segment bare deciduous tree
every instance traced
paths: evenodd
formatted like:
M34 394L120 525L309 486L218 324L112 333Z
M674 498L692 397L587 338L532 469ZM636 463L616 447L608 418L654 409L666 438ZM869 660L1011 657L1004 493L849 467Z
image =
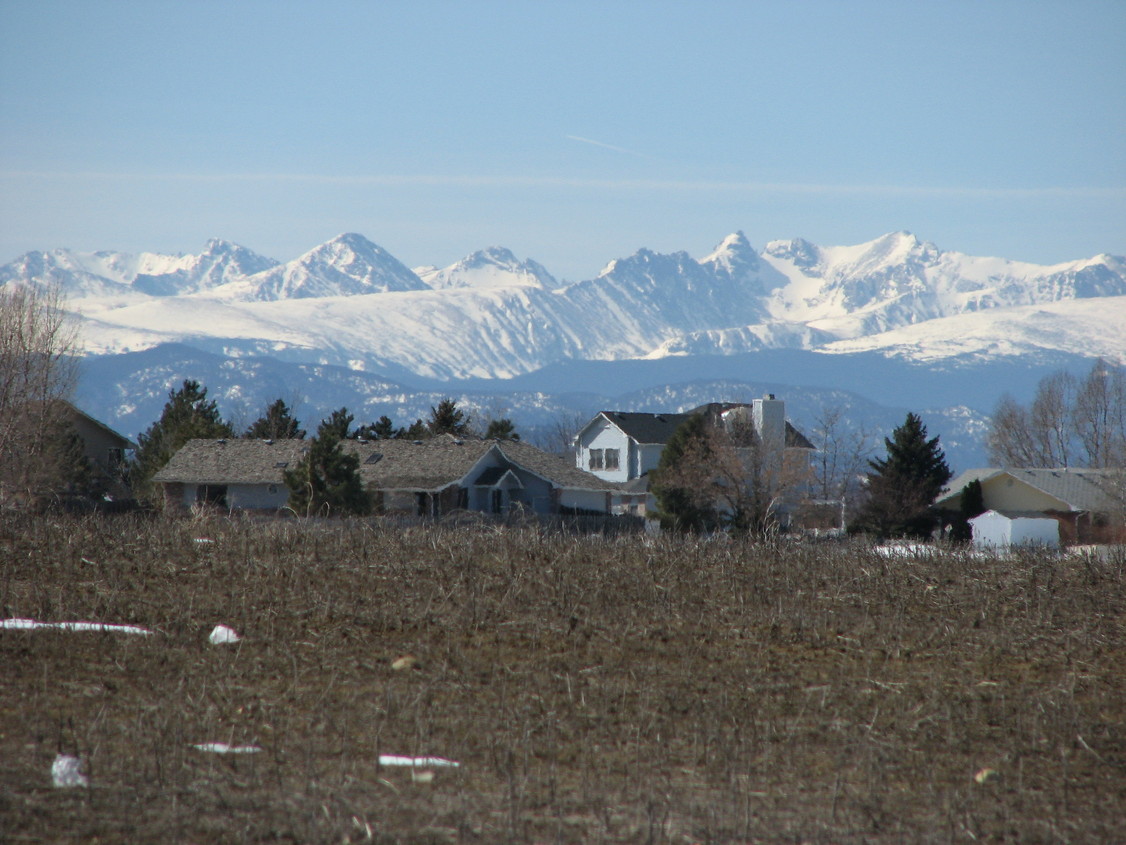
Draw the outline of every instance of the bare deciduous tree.
M65 311L57 289L10 285L0 290L0 501L15 497L25 502L37 495L54 489L67 479L69 468L66 463L72 452L63 401L71 397L76 381L75 355L77 346L77 331Z
M765 451L762 441L749 421L736 421L726 425L707 424L701 417L694 417L684 424L666 447L659 468L654 472L653 491L658 500L663 526L681 530L704 530L725 527L737 532L767 533L777 528L783 501L799 487L809 482L808 463L804 461L788 461L785 454L772 455Z
M987 442L990 460L998 465L1012 467L1066 467L1079 465L1094 468L1126 467L1126 372L1124 368L1098 359L1082 382L1063 370L1041 379L1031 406L1027 409L1010 396L1004 396L995 409Z
M839 405L824 405L815 418L811 438L817 449L812 460L812 498L825 502L841 502L842 509L848 504L855 504L862 491L862 480L875 443L875 436L869 431L849 426L846 409Z
M1087 466L1094 468L1118 468L1126 466L1126 369L1098 359L1090 372L1080 385L1076 394L1072 417L1074 429L1085 453Z

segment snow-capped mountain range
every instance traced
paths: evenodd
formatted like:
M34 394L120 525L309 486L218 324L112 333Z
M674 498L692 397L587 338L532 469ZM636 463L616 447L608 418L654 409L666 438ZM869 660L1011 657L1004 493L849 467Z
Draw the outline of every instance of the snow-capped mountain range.
M740 232L729 236L708 256L697 260L683 252L666 255L643 249L628 258L612 260L596 278L562 286L543 266L498 247L476 252L450 267L409 269L385 250L358 234L344 234L284 264L222 240L212 240L201 255L30 252L0 269L0 283L58 283L81 321L88 354L132 352L168 342L181 342L232 355L273 354L286 360L343 365L372 372L437 379L508 378L565 360L605 360L745 352L773 348L800 348L836 354L866 348L921 359L968 354L1017 354L1046 344L1057 351L1122 358L1126 345L1126 259L1108 255L1048 267L947 252L900 231L854 247L820 247L803 240L771 241L758 253Z
M193 349L248 377L232 391L243 397L255 395L251 362L269 359L305 372L296 382L311 385L310 368L331 367L334 379L380 383L379 396L397 396L405 409L410 390L438 390L475 380L478 387L500 395L506 386L545 395L574 379L585 392L616 395L584 380L584 362L644 363L650 388L661 383L661 374L680 373L679 381L719 378L723 360L747 368L746 379L858 390L887 403L887 386L852 373L854 360L873 373L888 359L930 373L970 368L965 398L949 396L946 404L982 405L1008 387L1000 370L1069 364L1096 356L1126 361L1126 258L1106 255L1048 266L948 252L901 231L859 245L821 247L800 239L771 242L759 251L738 231L700 260L682 252L662 255L646 249L608 263L595 278L563 284L542 266L498 246L479 251L448 267L410 268L360 234L343 234L284 264L227 241L211 240L200 255L31 252L0 268L0 284L55 284L79 319L86 355L97 362L97 383L82 386L89 408L132 433L148 424L136 415L157 413L169 387L194 373L174 372L176 356ZM144 382L137 370L157 361L166 377L162 387L140 404L119 393L122 385Z

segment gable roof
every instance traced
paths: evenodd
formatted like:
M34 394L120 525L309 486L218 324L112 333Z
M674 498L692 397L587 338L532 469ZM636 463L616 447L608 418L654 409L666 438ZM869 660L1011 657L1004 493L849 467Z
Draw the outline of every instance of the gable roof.
M603 411L598 415L605 418L631 438L641 444L665 444L679 426L691 417L692 413L659 414L640 412Z
M360 459L359 473L365 485L371 488L434 492L463 482L479 468L488 454L495 451L498 462L513 465L541 477L558 487L600 490L617 489L619 485L573 467L565 459L546 453L533 446L519 442L464 439L444 435L424 440L341 441L344 449ZM152 479L159 483L230 484L284 484L284 470L294 468L307 453L311 440L199 439L186 443Z
M751 407L746 403L709 403L685 413L669 414L657 414L641 412L602 411L598 416L603 417L640 444L662 445L666 444L678 427L694 415L703 414L710 419L717 419L719 414L737 407ZM785 424L786 448L816 449L814 445L787 420Z
M621 482L606 481L594 474L578 468L573 463L571 459L546 452L534 446L518 441L506 441L496 441L496 446L505 458L520 467L542 478L557 488L596 490L600 491L619 490L622 486Z
M1062 468L1023 468L1019 469L977 468L963 472L946 486L935 501L935 505L953 504L965 486L975 480L983 484L998 477L1008 476L1060 501L1068 509L1074 512L1099 512L1122 506L1122 491L1114 488L1122 486L1123 470L1111 470Z
M136 450L138 445L103 422L91 416L70 402L64 402L70 412L71 412L78 418L83 420L87 423L100 430L110 438L119 442L119 448L127 450Z
M390 440L372 441L344 440L342 444L345 452L356 455L360 459L359 473L365 485L377 488L438 490L457 482L470 472L492 445L487 442L440 437L421 441ZM185 444L152 479L157 482L175 482L205 484L239 484L284 483L284 470L295 468L309 450L312 441L297 439L269 440L245 439L195 439Z

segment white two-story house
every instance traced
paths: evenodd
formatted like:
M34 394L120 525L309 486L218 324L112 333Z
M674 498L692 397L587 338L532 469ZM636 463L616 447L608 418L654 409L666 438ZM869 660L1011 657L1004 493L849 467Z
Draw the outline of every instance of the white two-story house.
M710 403L686 413L660 414L637 412L602 411L581 429L575 439L576 466L606 480L625 485L620 493L615 493L614 512L644 514L656 505L648 491L648 473L658 466L663 449L675 430L695 414L705 414L711 424L731 427L740 424L752 425L762 444L766 461L781 465L788 450L813 450L813 445L785 419L785 403L770 394L749 403Z

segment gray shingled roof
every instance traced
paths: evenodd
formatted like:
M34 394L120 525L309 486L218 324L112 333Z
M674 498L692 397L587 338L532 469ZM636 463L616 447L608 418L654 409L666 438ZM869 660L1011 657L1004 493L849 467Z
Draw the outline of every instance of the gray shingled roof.
M519 442L458 439L447 435L420 441L394 440L366 441L345 440L344 449L360 458L360 473L365 485L375 489L435 491L460 482L468 476L491 449L497 449L504 458L560 487L601 490L616 489L620 486L570 465L567 460ZM191 440L153 477L153 481L204 484L241 484L284 483L283 471L295 467L311 444L309 440L278 440L229 439L225 440Z
M1123 506L1116 491L1116 482L1121 485L1122 470L1106 470L1065 468L1047 469L1041 468L1019 469L978 468L965 471L947 485L936 500L939 505L958 496L966 485L975 480L983 483L999 475L1006 474L1064 502L1072 511L1093 512L1102 512Z
M700 413L715 417L719 413L737 407L751 407L745 403L709 403L686 413L668 414L658 414L637 412L604 411L600 413L640 444L664 444L668 442L676 428L695 414ZM788 421L786 421L786 446L791 448L815 449L814 445Z
M605 417L630 437L641 444L665 444L677 428L690 418L691 414L659 414L636 412L602 411L601 415Z
M460 441L443 437L416 442L400 440L370 441L344 440L344 449L360 458L360 473L366 485L376 488L397 489L439 490L462 479L493 445L489 442L470 440ZM153 481L216 484L284 483L283 472L296 466L310 446L309 440L280 440L228 439L224 440L191 440L174 455L167 465L154 475Z
M574 465L573 460L549 453L523 442L506 440L495 442L501 452L507 459L525 469L551 482L555 487L571 489L582 489L606 491L622 489L622 483L603 480L594 474L578 468Z

